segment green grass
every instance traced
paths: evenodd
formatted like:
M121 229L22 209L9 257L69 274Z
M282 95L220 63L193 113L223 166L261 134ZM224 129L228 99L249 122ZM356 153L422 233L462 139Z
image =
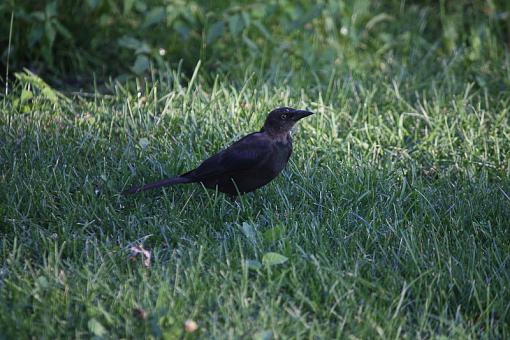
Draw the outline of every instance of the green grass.
M498 30L475 18L442 12L440 34L435 34L427 18L435 19L428 7L413 6L378 18L374 9L365 8L362 22L350 16L348 36L337 36L326 11L311 26L330 28L332 32L308 32L310 55L302 49L290 61L276 54L262 61L239 54L232 60L217 58L225 72L214 73L211 58L193 73L166 66L152 68L149 80L106 84L106 91L76 94L69 91L57 92L32 73L19 73L8 94L0 98L0 338L259 338L510 338L510 94L510 59ZM294 133L294 153L285 172L265 187L234 202L227 197L196 185L183 185L127 197L118 194L127 187L187 171L207 157L242 136L260 128L268 110L285 105L310 109L318 113L300 122ZM130 261L130 246L141 244L153 254L148 268L139 257ZM200 326L195 333L186 333L183 326L190 318ZM278 264L269 261L272 252L288 259ZM233 52L226 36L226 45L215 46L227 55ZM297 37L287 37L293 48L301 44ZM384 18L377 29L365 22ZM390 10L379 4L377 10Z
M412 104L399 95L398 85L365 82L353 87L348 79L334 78L327 94L312 88L310 94L286 85L258 87L248 81L242 89L233 89L225 79L206 91L198 77L191 87L157 85L144 87L141 97L117 85L111 95L95 94L93 98L55 99L22 82L18 85L34 95L23 101L16 95L5 97L2 104L1 187L2 214L0 324L5 336L82 337L95 334L115 337L168 336L182 335L184 321L191 318L199 323L198 336L221 337L265 336L270 333L275 337L417 337L443 335L460 338L485 336L508 337L510 304L508 264L510 247L508 225L510 211L508 98L492 99L468 85L457 94L443 89L421 96ZM295 132L295 152L286 172L271 184L236 202L192 184L124 198L117 194L127 186L182 172L243 134L259 128L268 109L283 105L312 108L318 114L300 123ZM128 245L139 242L153 253L152 266L146 269L140 261L129 261ZM257 269L246 260L261 260L266 252L278 252L289 259L282 264ZM150 313L145 321L132 314L137 307ZM147 137L149 145L138 142Z

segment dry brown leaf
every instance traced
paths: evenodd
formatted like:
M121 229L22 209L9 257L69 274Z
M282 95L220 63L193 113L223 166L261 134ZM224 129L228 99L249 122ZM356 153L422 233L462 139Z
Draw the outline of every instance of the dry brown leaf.
M133 311L133 315L139 319L141 320L145 320L148 318L149 314L150 313L142 308L134 308Z
M423 170L423 175L426 177L433 178L437 176L438 174L438 173L437 169L433 166L432 167L424 169Z
M134 261L138 255L142 256L144 266L148 268L151 264L151 253L148 249L147 251L141 244L139 245L134 245L130 246L130 251L131 253L128 259Z
M189 319L185 321L184 326L185 331L189 333L195 332L198 328L198 324L193 320Z

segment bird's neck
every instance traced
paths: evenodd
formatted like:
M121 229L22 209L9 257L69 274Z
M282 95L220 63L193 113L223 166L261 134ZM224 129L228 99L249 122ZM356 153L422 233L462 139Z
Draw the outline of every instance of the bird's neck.
M288 140L290 135L290 131L277 129L271 128L266 127L268 126L264 126L261 131L267 135L273 140L278 142L282 142L286 143Z

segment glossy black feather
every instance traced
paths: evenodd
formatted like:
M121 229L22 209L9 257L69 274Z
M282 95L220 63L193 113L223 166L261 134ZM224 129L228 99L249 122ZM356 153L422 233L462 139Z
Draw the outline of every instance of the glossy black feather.
M311 114L311 112L285 108L281 108L272 111L268 116L262 130L248 135L234 143L224 150L203 161L197 168L179 176L157 182L140 187L135 187L123 192L123 194L129 194L175 184L194 183L201 183L205 186L233 196L253 191L274 179L286 166L292 152L292 140L290 136L290 131L292 127L298 120Z

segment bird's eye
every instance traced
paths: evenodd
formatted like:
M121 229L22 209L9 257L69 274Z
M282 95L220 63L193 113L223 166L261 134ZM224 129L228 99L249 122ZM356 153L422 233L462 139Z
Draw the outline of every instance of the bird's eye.
M287 116L286 114L282 114L281 117L282 120L284 120L288 117Z

